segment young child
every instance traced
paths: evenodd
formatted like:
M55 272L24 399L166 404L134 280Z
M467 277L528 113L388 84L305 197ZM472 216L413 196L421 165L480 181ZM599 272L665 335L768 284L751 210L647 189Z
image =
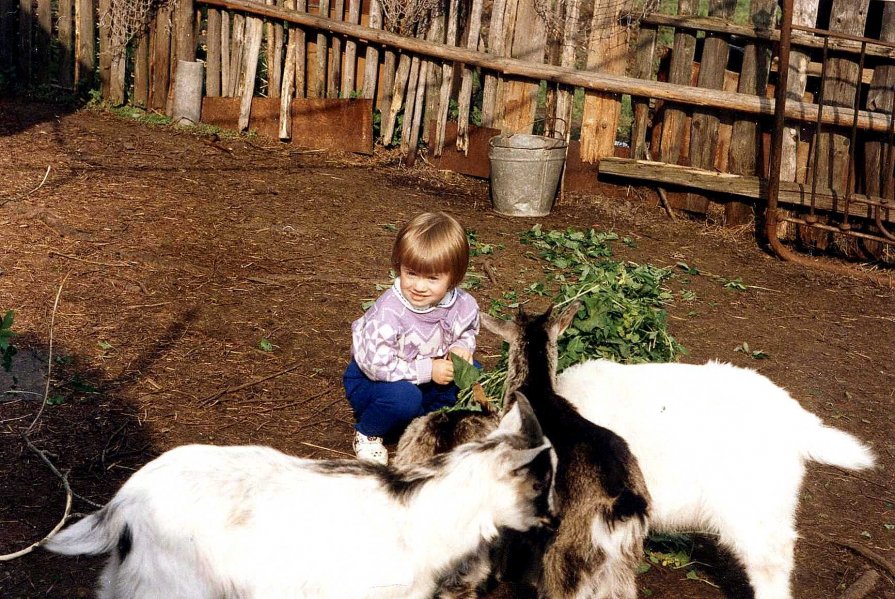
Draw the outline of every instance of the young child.
M353 447L359 459L388 464L388 453L383 444L383 437L401 432L413 418L455 403L459 389L453 382L451 352L472 363L479 329L479 309L475 298L458 287L468 267L469 247L464 229L454 218L442 212L420 214L404 225L398 233L392 252L392 265L399 274L393 285L352 325L352 358L343 377L346 394L357 418L356 431Z

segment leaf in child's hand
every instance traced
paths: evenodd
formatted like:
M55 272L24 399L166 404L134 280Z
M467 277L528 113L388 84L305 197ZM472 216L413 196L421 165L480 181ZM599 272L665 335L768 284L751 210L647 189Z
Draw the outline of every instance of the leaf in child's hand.
M474 384L478 379L481 373L475 366L456 354L452 353L450 355L453 366L454 377L454 381L460 390L466 389Z

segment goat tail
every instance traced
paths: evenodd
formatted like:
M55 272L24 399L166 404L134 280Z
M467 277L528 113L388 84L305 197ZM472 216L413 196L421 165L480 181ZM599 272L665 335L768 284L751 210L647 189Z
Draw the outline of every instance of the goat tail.
M43 548L52 552L67 555L95 555L109 552L125 537L129 537L129 532L123 519L114 517L114 513L107 506L83 518L74 524L62 530L51 537L43 544Z
M815 426L807 428L803 453L804 457L820 463L852 470L859 470L873 467L875 462L874 456L869 448L852 435L841 430L824 425L818 420Z
M611 517L612 521L623 521L633 517L645 522L647 518L648 514L649 503L647 498L633 490L629 489L624 489L615 499L612 506Z

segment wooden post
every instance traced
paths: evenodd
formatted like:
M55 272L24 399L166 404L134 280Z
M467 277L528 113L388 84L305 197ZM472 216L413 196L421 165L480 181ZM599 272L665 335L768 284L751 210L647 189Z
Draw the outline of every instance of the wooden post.
M111 0L99 0L98 9L99 33L99 75L102 98L108 102L111 98L111 92L112 42L110 22Z
M18 34L19 38L18 55L18 72L20 81L31 82L32 72L32 55L33 47L32 43L33 15L33 11L32 0L19 0L19 9L18 13L19 19Z
M270 20L265 23L266 51L267 81L267 91L268 97L275 98L279 97L281 92L281 85L283 70L283 27L282 22ZM282 5L282 0L264 0L267 5Z
M368 44L365 57L365 68L362 92L362 97L366 99L376 99L377 80L377 76L379 65L379 49L373 44ZM378 0L370 0L370 4L368 26L373 29L382 29L382 18L381 7Z
M810 56L804 49L794 45L790 52L790 56L787 83L787 101L802 101L807 84L807 72ZM783 143L781 153L781 162L780 173L781 181L804 181L804 174L798 172L798 166L799 127L785 127L783 134ZM793 0L793 25L816 27L818 8L818 0Z
M394 76L393 88L390 97L390 102L388 111L382 114L381 129L382 139L382 143L385 147L391 145L396 125L397 115L400 111L403 104L409 76L412 65L412 60L409 54L403 53L400 57L397 69ZM409 126L409 120L410 116L405 110L404 121L404 126Z
M242 132L247 130L249 126L252 100L254 95L255 83L258 61L263 33L263 20L255 17L246 17L246 38L243 76L240 81L240 93L241 97L240 112L238 122L238 130Z
M576 53L576 39L578 32L578 23L580 15L580 8L581 0L567 0L565 8L563 35L561 45L562 49L560 53L560 65L569 68L574 68ZM571 119L573 95L573 89L562 85L558 85L555 100L555 116L558 120L553 126L553 131L568 140L571 134Z
M209 7L207 10L207 37L206 42L207 50L206 79L206 95L210 97L217 97L221 95L222 74L221 31L222 18L220 10Z
M231 13L232 28L230 46L230 84L228 96L232 97L236 97L240 95L239 87L245 67L244 61L246 29L246 17L238 13Z
M425 104L422 115L422 140L428 144L432 136L431 127L435 120L439 111L439 94L434 92L440 88L442 74L441 63L429 58L426 61L425 94ZM432 19L427 39L435 42L444 43L445 35L445 15L443 12Z
M506 0L494 0L492 5L488 39L488 52L497 56L505 56L505 39L504 26L506 7ZM482 125L486 127L493 127L495 122L497 88L499 75L492 72L486 72L484 78L483 92ZM581 0L571 0L576 3Z
M464 65L462 73L461 87L458 102L459 107L457 139L456 144L458 150L466 154L468 150L468 131L471 107L472 85L472 69ZM483 4L483 0L472 0L472 4L470 9L467 48L471 50L477 50L480 35Z
M328 41L326 33L322 30L317 32L316 53L316 76L313 89L315 98L326 98L326 90L328 54ZM328 19L330 11L330 0L320 0L319 5L319 14Z
M44 83L50 82L52 75L49 68L51 63L50 48L53 29L52 16L52 6L50 0L37 0L36 22L37 26L35 34L34 55L36 60L35 75L36 82ZM64 25L62 21L64 11L68 18L67 33L70 38L72 30L70 21L72 12L70 3L64 0L60 0L59 15L59 25L61 29ZM62 31L59 31L59 42L65 47L65 40L62 36ZM67 9L62 6L68 4ZM67 47L71 48L70 42Z
M848 175L847 171L850 140L849 135L838 131L823 131L818 137L814 168L820 175L818 179L820 185L838 191L845 192ZM852 57L831 56L827 59L826 70L826 82L824 92L824 106L853 107L860 87L859 63ZM831 12L831 27L839 32L859 36L863 35L869 2L869 0L833 0Z
M503 115L499 125L504 132L523 133L532 133L537 105L538 83L525 79L513 77L504 77L501 101L503 108ZM546 45L546 28L543 19L537 14L533 0L519 0L516 6L515 21L510 56L536 64L544 64Z
M411 153L411 144L415 145L417 138L411 139L413 134L416 108L419 99L418 89L425 87L420 82L421 61L418 56L413 56L410 62L411 63L406 90L406 99L404 103L404 117L401 134L400 149L402 159L406 161ZM417 122L416 131L416 135L418 135L419 130Z
M95 9L93 0L77 0L77 26L76 31L77 49L74 80L79 83L83 82L88 86L92 86L96 61L96 28Z
M288 29L285 61L280 96L280 107L279 130L278 135L281 140L291 139L292 120L291 115L292 100L295 94L295 82L297 53L297 27L293 26ZM285 0L286 9L294 9L296 0Z
M133 96L131 98L133 105L143 108L148 108L149 87L150 83L149 64L149 37L148 30L140 33L137 39L137 44L134 51L134 65Z
M865 143L865 165L866 195L881 196L888 190L888 199L894 199L891 193L894 187L892 179L893 175L888 166L886 144L881 140L890 141L879 136L874 136ZM867 99L867 109L891 115L895 109L895 66L890 61L875 67ZM895 2L883 3L882 24L880 41L895 42ZM887 152L895 152L895 147L891 147Z
M74 85L75 55L76 51L75 42L75 12L74 0L59 0L57 22L59 47L60 45L59 59L58 82L63 88L72 89ZM45 75L49 75L47 66L43 67ZM45 35L41 24L41 36Z
M294 28L296 31L296 61L295 84L295 96L303 98L307 97L307 53L306 34L304 29L300 26L293 24L290 28L290 33ZM306 13L307 11L307 0L296 0L296 11Z
M597 162L601 157L612 156L614 152L621 106L620 95L586 90L581 129L581 160L590 163ZM588 50L587 69L619 75L625 74L625 59L627 52L627 28L621 24L621 4L605 6L603 2L595 2Z
M170 49L171 39L168 25L171 12L170 6L163 6L156 14L150 25L150 66L149 107L154 110L164 110L166 106L170 79Z
M672 163L678 163L681 155L681 146L684 136L684 129L687 117L686 112L667 103L663 121L659 155L661 162ZM696 38L691 32L684 30L677 30L675 34L669 73L669 83L680 85L689 85L692 77ZM695 0L679 0L679 15L693 15L695 11Z
M454 62L444 61L442 68L442 76L439 94L439 101L436 122L436 131L434 149L434 156L441 156L445 141L445 132L449 109L449 100L453 82ZM458 42L459 0L449 0L447 19L447 29L445 43L450 46L456 46Z
M657 27L642 24L638 33L636 45L635 62L632 75L640 79L651 80L655 77L655 53L657 33ZM636 98L632 99L633 111L633 117L631 141L632 157L640 160L647 159L648 151L646 137L649 124L649 100L645 98Z
M14 29L13 22L13 0L0 0L0 64L8 65L12 64L14 53L14 37L13 33Z
M717 151L720 119L716 111L695 110L691 122L690 149L690 162L692 166L705 169L713 169ZM698 79L698 88L723 89L724 77L729 54L729 45L726 39L717 35L707 34L704 44ZM736 6L736 0L709 0L709 15L726 21L732 17ZM688 194L683 207L690 212L705 213L708 206L708 200L704 195Z
M340 93L342 74L342 38L337 35L332 36L331 48L329 54L329 61L327 83L327 95L332 98L338 98ZM335 0L334 10L335 14L329 17L339 21L343 20L344 14L344 0Z
M729 172L742 175L765 175L759 172L759 157L762 146L760 142L761 129L754 118L736 120L733 127L729 156ZM765 98L767 88L771 59L771 47L766 44L753 42L745 44L742 67L737 92L753 94ZM770 30L776 25L773 20L777 4L776 0L751 0L750 17L753 26ZM748 223L752 215L751 205L741 202L730 201L725 204L725 225L732 226Z
M221 33L220 42L221 46L220 50L221 56L221 96L232 96L232 86L231 82L232 72L230 59L231 55L231 19L230 12L226 10L221 10Z
M350 38L346 41L345 54L345 62L341 84L341 96L348 99L356 90L355 83L356 79L357 57L357 44L354 39ZM349 0L348 11L348 22L354 24L360 24L361 0Z

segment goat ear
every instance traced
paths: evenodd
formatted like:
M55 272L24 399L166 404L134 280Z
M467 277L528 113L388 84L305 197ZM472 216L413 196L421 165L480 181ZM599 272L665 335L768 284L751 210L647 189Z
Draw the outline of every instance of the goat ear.
M558 337L560 335L571 325L581 306L581 302L576 300L570 304L565 310L558 315L551 315L550 317L551 327L555 329Z
M483 311L480 315L480 322L486 329L497 335L509 343L516 339L518 332L518 327L513 321L507 321L493 317Z
M514 400L511 408L502 419L498 428L501 433L509 433L517 435L524 439L527 447L539 447L545 442L541 427L527 398L517 390L514 394Z

